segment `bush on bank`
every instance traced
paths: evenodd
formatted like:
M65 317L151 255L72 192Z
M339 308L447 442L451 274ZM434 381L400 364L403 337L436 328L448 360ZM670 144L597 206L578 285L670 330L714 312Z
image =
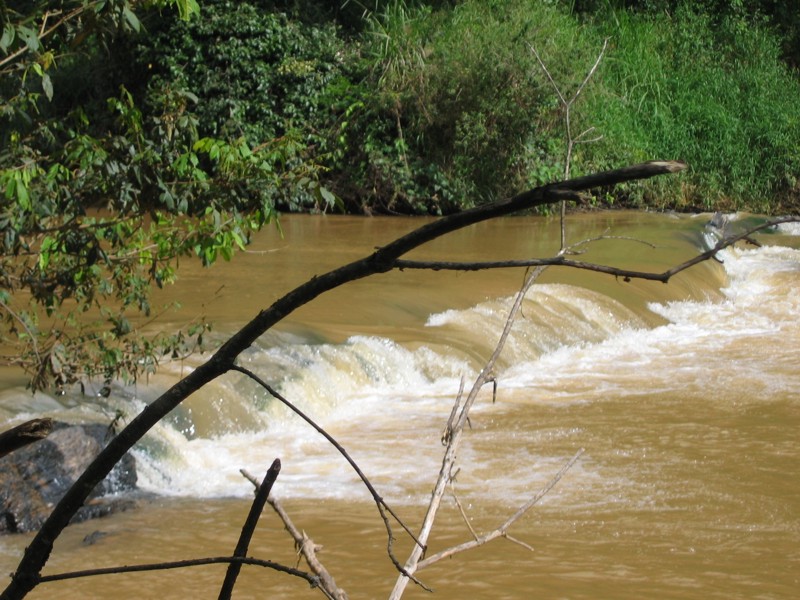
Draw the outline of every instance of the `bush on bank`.
M244 136L254 144L291 132L307 146L306 158L325 166L324 184L353 212L442 214L507 196L530 186L559 178L564 173L565 137L562 105L529 47L536 46L556 83L568 97L583 79L607 38L610 44L599 69L571 113L573 136L592 126L600 142L577 145L571 166L573 175L656 157L685 159L692 171L675 181L639 184L612 197L598 196L597 203L688 210L723 208L773 212L789 208L798 195L800 87L784 42L796 35L781 3L654 0L619 2L511 0L416 1L392 0L371 4L344 3L338 10L319 2L271 2L275 12L264 12L264 3L206 0L201 18L189 23L160 20L157 34L143 39L150 71L149 90L166 87L190 90L199 100L189 108L207 135ZM282 198L283 208L302 210L318 203Z

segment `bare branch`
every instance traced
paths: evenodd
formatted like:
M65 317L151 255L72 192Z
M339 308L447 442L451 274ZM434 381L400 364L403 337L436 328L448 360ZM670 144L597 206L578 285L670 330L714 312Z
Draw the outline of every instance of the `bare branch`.
M716 257L722 250L740 241L746 241L753 243L749 239L753 234L783 223L800 222L800 217L782 217L753 227L742 233L721 240L712 248L678 265L659 273L631 270L568 259L563 254L555 257L540 259L514 260L475 262L422 261L396 260L396 269L417 269L471 271L504 268L510 268L550 266L562 266L603 273L627 280L640 279L666 283L675 275L695 265Z
M609 39L605 38L603 44L602 49L598 55L595 62L573 95L568 104L571 106L576 101L583 90L598 68L607 48Z
M264 506L281 469L281 461L276 458L268 470L262 483L258 489L233 554L234 557L245 557L251 540ZM228 568L219 595L219 600L230 600L234 585L241 569L241 563L231 563Z
M506 533L503 536L504 538L513 543L519 545L529 551L533 552L534 548L530 545Z
M271 569L304 579L314 588L319 587L319 581L316 576L272 561L245 557L229 557L212 557L166 562L82 570L42 576L37 579L38 583L44 583L102 575L167 570L215 564L229 564L234 563L257 566Z
M269 494L267 501L284 523L284 527L294 540L295 545L304 557L311 570L319 579L320 588L333 600L347 600L347 595L345 591L338 587L333 577L317 558L316 554L322 547L317 545L302 531L298 530L280 502L273 496ZM257 495L262 488L256 478L244 469L240 469L240 473L255 486Z
M451 428L450 437L442 460L442 464L419 535L420 544L426 544L432 530L445 489L457 457L464 428L468 421L469 412L484 384L493 376L494 368L512 328L515 319L521 308L526 293L544 270L544 267L539 267L529 273L515 299L495 349L476 379L460 411L458 418ZM418 545L413 548L405 564L405 571L414 574L418 569L418 565L423 556L424 546ZM403 594L409 579L401 573L390 595L388 600L398 600Z
M416 570L420 570L434 563L457 554L483 545L499 537L505 537L532 550L529 545L514 539L507 535L507 530L533 506L541 500L561 479L564 475L575 463L585 450L581 449L570 459L542 489L523 505L509 518L498 527L490 532L471 540L450 548L419 561ZM470 528L474 536L474 531Z
M454 501L461 515L462 519L472 535L474 540L478 540L480 538L472 526L464 508L459 499L455 489L455 479L456 475L452 474L449 479L450 490Z
M606 38L594 64L587 73L584 79L568 101L554 80L543 60L533 45L529 44L531 50L554 89L564 109L564 122L567 141L564 174L565 179L569 180L573 150L576 143L588 143L599 140L603 136L599 136L591 140L582 140L583 136L594 130L593 126L578 135L577 137L573 137L571 119L571 108L597 69L607 48L609 38ZM566 203L562 199L560 210L561 250L565 249L567 245L566 238Z

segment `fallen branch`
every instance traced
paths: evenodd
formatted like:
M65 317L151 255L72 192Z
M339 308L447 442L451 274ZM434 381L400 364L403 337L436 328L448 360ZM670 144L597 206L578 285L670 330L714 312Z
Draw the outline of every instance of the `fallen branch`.
M280 502L270 494L267 501L282 521L286 530L293 539L296 547L303 556L312 572L317 576L320 588L331 598L335 600L348 600L346 592L337 585L334 578L319 560L316 555L322 548L303 532L297 529ZM255 485L256 493L261 489L258 481L244 469L240 469L240 473Z
M245 557L251 540L266 501L281 469L281 461L276 458L268 470L262 483L258 488L235 549L233 554L235 558ZM231 563L228 568L219 595L219 600L230 600L234 585L241 569L241 563Z

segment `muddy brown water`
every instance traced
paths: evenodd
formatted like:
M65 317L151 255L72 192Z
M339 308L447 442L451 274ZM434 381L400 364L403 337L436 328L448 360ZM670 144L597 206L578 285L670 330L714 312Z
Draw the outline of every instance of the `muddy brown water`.
M800 374L798 367L800 332L800 232L787 228L761 238L764 248L739 247L664 284L622 280L566 268L550 269L530 295L497 370L498 392L494 404L488 387L475 406L460 458L455 489L473 528L480 534L497 526L546 483L579 448L586 451L560 484L509 531L533 550L503 539L441 562L418 573L434 594L409 586L406 598L674 598L678 599L795 598L800 591ZM245 354L241 362L271 382L333 434L357 460L383 496L412 527L417 528L441 461L440 435L462 376L473 377L495 344L512 295L523 279L520 270L460 273L405 270L358 281L323 296L297 312ZM386 554L386 534L374 504L347 464L316 434L243 378L229 375L193 396L137 447L141 485L158 496L137 509L102 520L70 526L59 539L45 573L231 554L248 509L253 487L238 474L240 467L261 475L276 456L284 467L274 489L297 524L325 548L319 556L352 599L386 598L397 576ZM415 219L286 216L282 236L268 229L234 262L203 270L185 261L178 282L160 301L180 300L185 311L165 318L177 322L186 314L207 313L219 341L288 290L312 276L358 258L422 223ZM607 235L591 244L580 260L662 271L696 253L708 218L628 213L571 216L567 235L572 241ZM0 397L0 414L9 425L33 414L102 422L120 408L129 418L197 362L167 365L147 383L115 387L110 398L29 396L10 375ZM551 219L506 218L466 230L417 250L412 259L488 260L552 255L558 248L558 224ZM216 598L226 569L218 565L175 571L104 576L40 585L30 598ZM244 567L234 598L322 598L300 580L255 567ZM295 549L274 515L264 513L248 554L295 565ZM430 553L464 541L471 535L449 496L432 535ZM12 572L30 536L0 538L0 570ZM410 545L398 533L397 554L404 560Z

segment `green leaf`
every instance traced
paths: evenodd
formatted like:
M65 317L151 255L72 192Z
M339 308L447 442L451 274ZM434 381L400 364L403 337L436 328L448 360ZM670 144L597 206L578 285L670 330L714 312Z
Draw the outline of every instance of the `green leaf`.
M40 47L40 42L36 30L23 26L18 26L18 34L21 40L25 43L29 50L34 51L38 50Z
M200 14L200 7L196 0L172 0L178 9L180 18L183 20L188 20L192 16Z
M42 73L42 87L46 97L51 102L53 98L54 89L53 91L53 85L50 76L46 73Z
M123 15L125 20L128 24L134 31L138 33L140 31L141 27L140 21L133 11L131 11L129 7L125 6L123 9Z
M0 48L3 52L7 52L9 47L13 42L15 38L15 31L14 27L9 24L6 24L3 29L2 36L0 36Z
M319 191L321 196L328 206L332 207L337 204L337 199L334 194L324 187L320 186Z
M50 262L52 251L57 248L57 241L51 237L45 237L42 241L39 253L39 257L38 264L41 271L46 270Z
M21 178L16 178L15 188L17 199L21 207L26 210L30 210L31 206L29 193L27 187Z

